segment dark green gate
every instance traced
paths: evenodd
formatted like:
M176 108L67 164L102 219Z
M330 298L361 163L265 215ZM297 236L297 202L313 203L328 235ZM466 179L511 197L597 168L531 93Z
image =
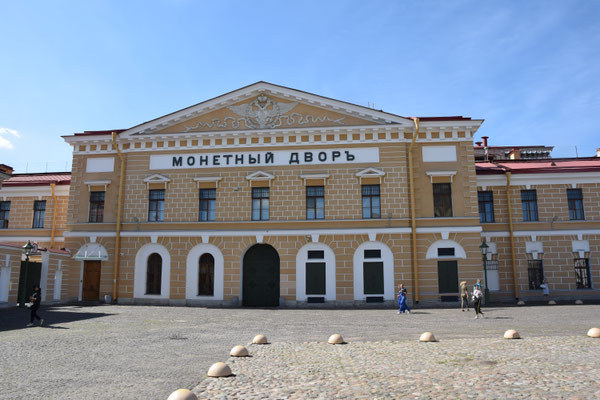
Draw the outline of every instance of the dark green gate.
M23 307L25 303L29 302L33 291L33 285L35 284L40 285L41 271L41 263L35 262L30 262L22 261L20 270L19 279L18 295L17 300L19 306Z
M243 260L243 299L242 304L245 306L279 306L280 288L280 259L276 250L269 245L263 244L257 244L250 248L246 253Z
M458 268L457 261L438 261L438 281L439 293L458 293Z

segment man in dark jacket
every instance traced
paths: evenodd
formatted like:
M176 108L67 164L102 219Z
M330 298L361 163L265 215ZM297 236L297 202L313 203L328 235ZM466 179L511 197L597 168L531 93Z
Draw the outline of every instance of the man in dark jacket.
M30 318L30 323L26 326L33 326L34 318L38 319L41 327L44 323L44 319L42 319L37 315L37 311L40 307L41 301L41 288L36 284L33 288L33 293L30 299L31 303L32 302Z

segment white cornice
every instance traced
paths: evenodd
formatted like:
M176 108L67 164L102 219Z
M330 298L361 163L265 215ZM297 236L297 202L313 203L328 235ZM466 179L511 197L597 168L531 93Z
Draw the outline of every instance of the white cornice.
M42 185L38 186L26 186L4 187L0 188L0 198L21 197L51 197L52 195L51 187L48 185ZM69 196L70 185L55 185L55 196Z
M600 172L580 172L574 173L568 172L560 173L515 174L511 174L511 186L527 186L564 184L568 184L572 185L581 184L600 183ZM506 186L506 176L503 174L495 174L491 175L477 175L477 184L479 187L500 186Z
M600 235L600 229L577 229L575 230L538 230L516 231L513 232L515 237L528 237L551 236L571 236L592 235ZM510 235L508 231L481 231L481 237L509 237Z

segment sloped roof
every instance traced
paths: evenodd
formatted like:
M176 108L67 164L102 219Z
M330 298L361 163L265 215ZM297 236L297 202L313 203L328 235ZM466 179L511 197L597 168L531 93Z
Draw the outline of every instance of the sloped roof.
M53 173L41 173L19 174L14 174L8 179L3 182L3 187L31 186L48 185L54 183L58 185L66 185L70 184L71 178L71 172L55 172Z
M494 162L476 162L476 173L480 175L491 174L502 174L506 171L516 174L539 173L563 173L586 172L600 172L600 158L594 157L587 158L573 158L551 159L527 160L505 160Z

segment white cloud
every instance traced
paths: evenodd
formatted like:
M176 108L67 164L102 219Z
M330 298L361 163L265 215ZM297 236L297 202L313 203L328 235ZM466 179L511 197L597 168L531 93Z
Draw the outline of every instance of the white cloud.
M9 139L8 139L4 136L13 136L17 138L21 137L20 136L19 133L15 130L7 128L1 127L0 128L0 149L13 149L14 147Z

